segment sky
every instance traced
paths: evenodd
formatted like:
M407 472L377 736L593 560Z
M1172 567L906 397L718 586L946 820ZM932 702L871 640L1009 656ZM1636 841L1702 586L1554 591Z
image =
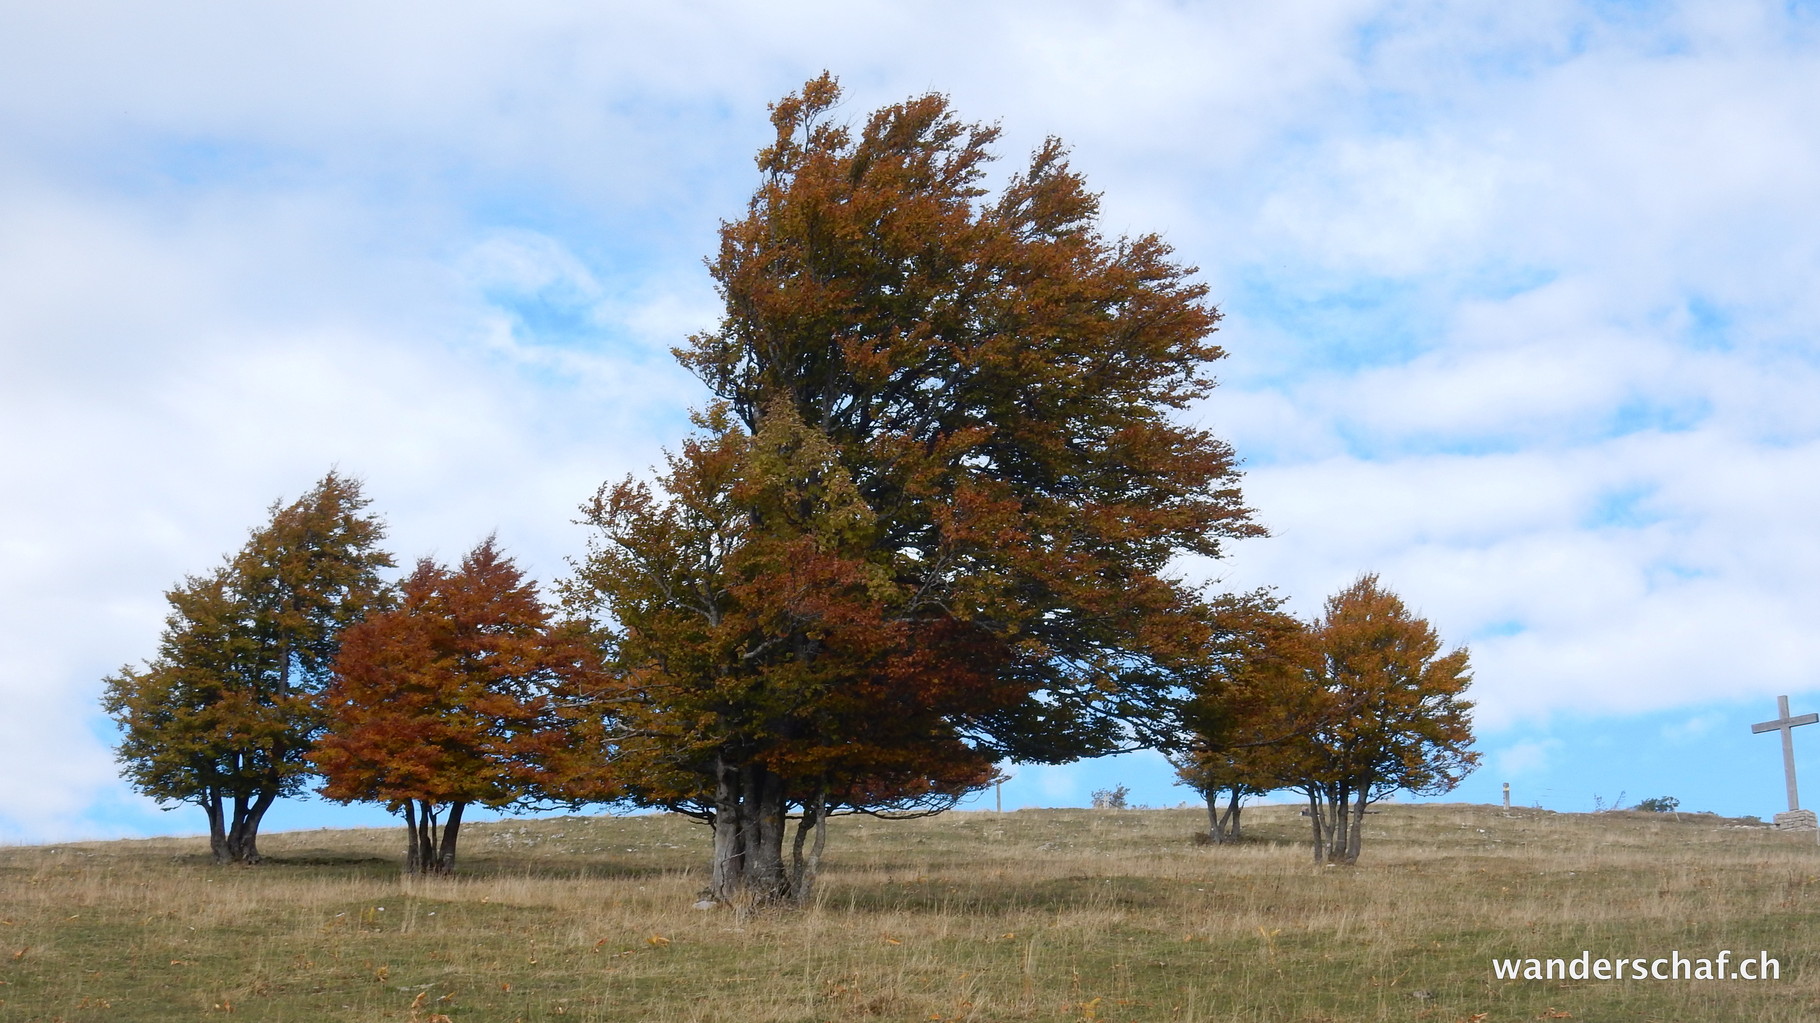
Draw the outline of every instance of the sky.
M118 780L100 679L155 653L168 588L238 548L275 500L295 498L332 467L362 479L400 560L457 558L490 532L538 580L559 579L587 542L575 509L603 481L645 471L682 437L703 390L668 353L719 315L703 259L754 188L767 106L827 68L844 83L846 118L928 91L946 93L963 118L1000 123L1002 169L1056 135L1098 192L1108 235L1160 233L1205 281L1222 312L1220 387L1192 413L1243 457L1245 496L1271 534L1183 571L1219 590L1275 586L1304 617L1362 572L1375 572L1452 645L1470 647L1482 768L1447 797L1563 810L1674 795L1685 809L1768 816L1785 808L1778 742L1748 731L1787 693L1796 713L1820 709L1820 237L1820 2L1446 3L1315 0L1293 4L1123 2L650 4L266 2L98 3L0 4L0 843L205 831L194 807L164 813ZM1147 806L1195 800L1155 754L1061 767L1012 767L1004 807L1078 805L1120 783ZM297 800L274 810L267 829L384 823L383 810ZM1820 802L1820 728L1795 731L1796 759Z

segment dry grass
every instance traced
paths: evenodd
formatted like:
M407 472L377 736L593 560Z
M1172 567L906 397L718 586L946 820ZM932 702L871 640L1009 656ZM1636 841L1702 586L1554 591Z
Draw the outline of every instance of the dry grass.
M1802 1021L1820 1018L1820 979L1812 952L1820 903L1820 852L1811 839L1699 816L1555 814L1474 806L1388 807L1369 821L1364 863L1353 869L1312 867L1294 808L1248 810L1252 841L1234 848L1195 846L1196 811L1036 811L956 814L918 822L838 821L819 903L804 911L749 915L690 909L701 883L705 833L674 817L585 818L473 826L464 837L464 872L453 880L404 880L396 869L402 834L368 831L290 833L261 839L271 862L251 870L211 867L194 839L0 849L0 1020L145 1021L239 1018L282 1021L591 1020L767 1021L851 1020L1512 1021L1519 1020ZM1496 981L1492 957L1711 955L1721 948L1780 958L1780 981Z

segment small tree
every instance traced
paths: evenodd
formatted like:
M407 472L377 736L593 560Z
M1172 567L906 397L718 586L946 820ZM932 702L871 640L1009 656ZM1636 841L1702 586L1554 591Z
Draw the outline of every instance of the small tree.
M1003 651L980 631L942 621L918 622L893 605L904 596L862 545L877 525L826 441L781 405L753 437L716 414L701 419L708 435L690 439L660 482L661 496L633 480L603 489L586 513L603 533L568 589L572 607L584 616L612 615L595 633L614 670L591 694L612 722L602 744L576 743L580 749L602 749L610 761L601 772L581 770L571 757L548 789L573 799L622 798L695 817L715 828L711 893L724 900L803 900L812 890L830 816L846 811L898 816L937 812L996 779L992 755L965 742L956 724L1002 711L1016 696L987 673ZM784 858L791 809L798 823Z
M377 571L393 563L377 546L384 530L377 518L362 514L368 503L356 481L331 472L311 491L289 505L273 504L271 523L252 533L243 549L210 575L190 578L166 594L172 608L157 655L140 670L128 666L106 679L102 705L123 729L117 756L132 787L164 803L196 803L208 814L212 854L217 862L258 863L257 832L264 815L278 798L300 791L309 771L306 756L321 725L314 698L326 680L344 630L383 602L385 590Z
M1128 801L1129 791L1128 787L1121 784L1109 789L1100 789L1091 793L1091 804L1093 809L1108 810L1123 810L1128 808Z
M1281 610L1281 599L1265 590L1249 594L1227 595L1215 603L1214 640L1208 669L1197 676L1180 713L1179 730L1167 752L1181 780L1201 793L1207 804L1210 839L1217 844L1240 838L1242 799L1292 785L1303 776L1307 753L1302 740L1319 726L1328 700L1318 680L1319 662L1308 626ZM1220 806L1222 794L1228 799L1223 811Z
M322 700L327 729L311 759L326 780L321 793L333 800L383 802L405 819L408 836L406 871L443 874L454 868L462 816L468 804L502 806L524 797L534 786L538 746L554 726L553 696L585 651L553 634L535 588L488 537L452 572L424 558L402 585L399 605L349 629Z
M1471 703L1460 697L1471 681L1465 647L1441 655L1439 637L1427 621L1413 616L1395 594L1379 587L1376 575L1365 575L1329 600L1315 634L1321 659L1320 678L1329 704L1323 724L1304 747L1308 758L1301 787L1308 796L1316 862L1354 863L1359 856L1366 806L1400 789L1429 795L1449 791L1478 764L1470 724Z

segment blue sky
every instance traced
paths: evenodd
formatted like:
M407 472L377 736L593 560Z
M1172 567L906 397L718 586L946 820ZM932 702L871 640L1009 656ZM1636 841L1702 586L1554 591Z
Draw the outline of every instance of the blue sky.
M0 10L0 607L0 841L198 831L194 809L163 814L119 785L96 701L103 675L153 653L169 586L235 548L275 498L297 495L333 464L365 479L401 559L457 556L490 531L539 579L554 580L586 542L572 511L601 481L652 465L702 396L668 349L718 313L701 260L751 192L767 104L827 67L844 80L850 116L930 89L947 93L964 116L1002 123L1005 167L1054 134L1103 196L1109 232L1161 232L1203 275L1224 312L1222 387L1195 413L1245 457L1247 495L1274 535L1184 571L1233 589L1276 585L1302 614L1368 570L1472 652L1483 767L1455 797L1492 802L1508 780L1518 802L1563 810L1672 794L1690 808L1766 815L1782 808L1778 744L1748 731L1787 692L1798 711L1820 709L1820 254L1820 14L1813 5L1753 2L1472 4L1407 2L614 5L427 3L70 3ZM1019 768L1006 805L1075 805L1121 781L1152 806L1193 798L1144 756L1063 768ZM374 823L383 813L301 803L280 811L273 827ZM1795 741L1820 803L1820 727Z

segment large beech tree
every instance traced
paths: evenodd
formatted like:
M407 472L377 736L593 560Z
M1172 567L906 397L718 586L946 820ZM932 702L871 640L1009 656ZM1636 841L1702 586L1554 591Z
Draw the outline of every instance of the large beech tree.
M133 788L163 803L195 803L206 811L216 862L258 863L257 835L261 820L277 798L299 792L310 770L305 757L321 725L314 698L326 681L344 630L381 603L386 590L377 572L393 562L377 545L384 535L380 521L367 513L359 482L331 471L316 487L291 504L273 504L271 522L252 533L244 547L210 575L191 577L166 594L171 606L157 656L140 668L125 667L105 681L103 707L123 729L116 756Z
M982 185L997 129L959 121L939 94L885 107L854 127L830 119L841 92L826 74L771 107L775 138L757 157L762 179L743 217L725 225L711 271L726 309L718 330L692 337L677 355L713 392L698 428L653 486L632 480L605 487L586 511L599 533L568 591L572 609L595 622L615 670L594 694L613 735L594 791L693 813L714 826L713 894L722 899L803 898L830 813L939 808L991 781L997 760L1059 762L1127 747L1164 707L1170 682L1205 652L1209 632L1197 593L1167 573L1178 555L1220 556L1224 540L1259 533L1241 502L1231 449L1177 415L1209 392L1217 310L1157 236L1107 238L1097 229L1098 201L1051 139L993 196ZM799 820L788 862L782 850L790 817Z
M408 835L406 871L443 874L454 868L462 816L467 805L503 806L529 794L539 772L539 752L560 739L555 707L563 681L580 668L586 649L549 629L549 615L535 588L488 537L452 571L424 558L400 586L398 606L374 615L348 630L321 700L326 729L310 759L325 778L322 794L337 801L381 801L404 816Z

